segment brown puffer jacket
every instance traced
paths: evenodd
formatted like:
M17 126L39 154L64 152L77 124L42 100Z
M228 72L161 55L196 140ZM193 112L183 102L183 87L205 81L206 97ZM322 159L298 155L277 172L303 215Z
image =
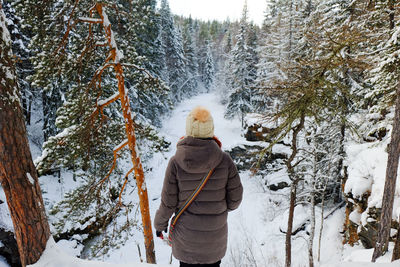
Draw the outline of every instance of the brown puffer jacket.
M156 230L161 231L167 229L169 220L173 213L177 212L211 168L215 168L214 172L203 189L194 201L179 219L172 234L172 251L175 258L183 262L191 264L210 264L221 260L225 255L227 247L227 212L236 209L241 202L243 190L236 167L228 154L222 151L215 141L194 138L189 136L180 141L177 146L176 154L170 160L166 172L163 187L160 206L156 213L154 223Z

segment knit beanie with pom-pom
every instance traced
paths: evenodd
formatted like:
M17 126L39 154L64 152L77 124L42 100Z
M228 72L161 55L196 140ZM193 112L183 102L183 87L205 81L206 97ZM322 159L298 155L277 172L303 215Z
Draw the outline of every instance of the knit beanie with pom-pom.
M186 136L191 136L197 138L212 138L214 135L214 128L213 119L209 111L203 107L199 106L191 111L188 116L186 120Z

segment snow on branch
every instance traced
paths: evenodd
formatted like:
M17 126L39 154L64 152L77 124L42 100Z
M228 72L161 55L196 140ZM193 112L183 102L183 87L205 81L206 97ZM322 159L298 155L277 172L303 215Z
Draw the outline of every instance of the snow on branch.
M97 101L97 106L105 106L119 99L120 97L120 96L119 92L118 92L114 94L108 98L103 100Z
M101 24L102 22L102 20L101 19L86 17L81 17L77 18L82 22L93 23Z
M107 36L109 39L110 48L115 51L115 56L114 61L115 63L119 63L123 58L124 57L123 53L119 50L115 40L114 33L111 28L111 25L107 15L105 11L105 7L102 7L101 14L102 19L103 23L102 23L104 28L106 32L108 32Z

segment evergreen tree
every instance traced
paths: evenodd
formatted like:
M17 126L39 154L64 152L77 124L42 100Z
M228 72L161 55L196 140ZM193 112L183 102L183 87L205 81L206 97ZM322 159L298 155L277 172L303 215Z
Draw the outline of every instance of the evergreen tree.
M18 13L24 18L24 23L29 25L29 29L32 35L29 46L32 55L30 58L34 71L27 78L32 87L41 92L43 115L43 129L44 139L47 140L50 136L55 135L58 131L55 125L56 115L57 108L62 105L62 99L69 85L62 69L67 69L65 62L65 58L59 58L57 63L53 58L53 53L65 30L64 26L63 9L64 4L53 1L41 1L37 3L34 1L28 1L16 0L13 4ZM58 12L61 14L53 17Z
M18 1L13 2L5 1L4 0L3 7L7 20L7 26L11 34L12 44L12 48L16 58L16 68L17 80L21 96L21 101L26 123L30 126L31 122L32 106L37 97L37 92L32 87L30 83L26 78L33 73L33 67L30 61L30 56L29 43L32 37L29 29L29 25L23 24L21 17L16 14L15 6L18 5Z
M253 24L249 24L248 32L247 37L247 46L249 55L248 64L248 70L249 80L251 95L251 103L252 111L256 111L262 110L264 105L264 100L263 95L257 88L256 90L258 68L259 58L257 50L258 44L257 27Z
M121 46L125 51L129 46L133 46L137 55L135 63L148 71L153 75L160 78L163 70L163 52L160 40L160 19L158 14L156 14L156 0L136 0L131 3L122 1L122 4L127 5L126 9L131 11L132 17L128 19L125 23L130 23L129 34L132 38L130 42L124 42L122 44L126 43L126 47ZM168 92L164 86L146 86L145 78L140 71L126 80L131 85L129 91L133 109L137 115L139 120L143 123L160 127L162 115L166 113L170 110L171 104L168 98ZM126 36L127 32L120 32L121 35Z
M232 43L232 36L231 31L228 31L225 44L224 47L224 51L226 54L230 53L230 50L231 52L233 46Z
M207 54L205 64L205 73L203 79L205 87L207 90L208 92L210 89L213 85L215 73L214 72L214 62L211 50L210 43L207 47Z
M162 0L160 9L161 37L164 50L166 70L167 77L163 77L171 89L171 97L173 102L180 102L189 92L188 83L189 81L185 63L186 61L184 54L181 31L175 25L167 0Z
M399 27L395 16L399 5L394 3L396 1L375 1L368 6L368 13L361 19L366 20L370 23L361 24L368 37L369 45L364 52L364 54L370 54L368 59L372 64L373 68L367 73L367 82L371 85L367 87L363 87L358 90L358 94L364 97L360 107L368 109L369 117L376 117L374 125L369 125L365 127L368 131L364 133L367 139L374 138L368 130L377 128L383 118L385 123L389 123L385 118L389 108L393 106L396 98L396 88L399 81L399 74L400 74L398 54L400 50L400 42L398 39L398 33Z
M183 36L184 42L184 50L186 61L188 77L190 79L189 86L192 92L198 85L198 75L199 77L198 71L199 65L198 67L197 49L195 41L195 36L194 29L193 20L190 16L186 22L184 26L184 32Z
M127 9L132 11L132 17L131 22L135 22L131 27L134 32L130 43L135 47L135 50L139 56L144 57L144 67L153 74L159 76L161 71L159 64L160 54L161 52L159 47L156 42L160 32L160 20L159 16L156 12L156 0L135 0L123 4L128 5Z
M255 80L256 74L253 68L255 68L255 64L252 52L248 45L249 25L247 21L247 4L244 7L240 24L240 28L236 44L232 51L230 62L228 66L231 74L227 77L227 82L231 90L226 115L229 118L234 117L237 113L241 117L242 127L244 123L244 116L249 112L253 110L252 103L252 92Z

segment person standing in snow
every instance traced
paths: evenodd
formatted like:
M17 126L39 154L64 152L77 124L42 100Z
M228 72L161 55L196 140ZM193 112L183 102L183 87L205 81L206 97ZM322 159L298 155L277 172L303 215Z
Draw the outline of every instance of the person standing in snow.
M226 253L228 228L227 223L228 212L237 208L241 204L243 189L237 169L229 154L221 150L221 144L218 139L214 137L214 128L213 119L209 111L202 107L197 107L189 113L186 122L186 136L178 142L176 154L170 160L165 175L161 198L161 204L155 215L154 223L157 237L163 238L162 231L167 232L169 220L173 214L178 212L203 180L205 176L210 175L203 188L194 200L182 214L175 225L169 232L173 256L180 261L180 267L215 267L219 267L222 259Z

